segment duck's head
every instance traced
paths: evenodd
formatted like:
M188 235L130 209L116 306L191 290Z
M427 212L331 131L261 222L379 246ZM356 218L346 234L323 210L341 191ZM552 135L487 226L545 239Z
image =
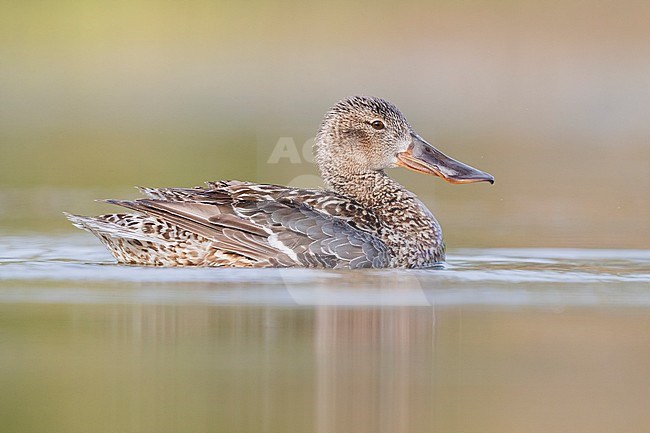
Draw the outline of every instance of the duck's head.
M404 116L394 105L380 98L361 96L355 96L340 101L327 112L321 125L315 142L316 152L316 162L326 181L333 173L354 175L401 166L421 173L438 176L451 183L494 182L492 175L450 158L427 142L414 132Z

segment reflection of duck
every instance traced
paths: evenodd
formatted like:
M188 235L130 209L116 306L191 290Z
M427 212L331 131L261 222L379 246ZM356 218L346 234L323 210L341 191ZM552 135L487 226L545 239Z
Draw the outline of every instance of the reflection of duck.
M384 173L384 169L400 166L422 173L436 175L452 183L494 182L491 175L449 158L415 134L402 113L389 102L374 97L353 97L338 102L325 116L315 141L316 162L328 190L301 189L283 186L234 181L209 182L206 187L186 188L142 189L149 198L132 201L107 201L139 212L139 214L110 214L95 218L67 215L73 224L98 236L120 263L145 265L185 266L362 268L367 267L428 267L444 260L444 247L440 226L432 214L414 195Z

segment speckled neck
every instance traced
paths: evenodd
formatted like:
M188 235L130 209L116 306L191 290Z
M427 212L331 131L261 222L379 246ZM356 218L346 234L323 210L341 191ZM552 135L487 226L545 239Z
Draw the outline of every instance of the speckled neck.
M327 188L347 197L351 198L368 208L375 208L380 207L397 194L401 194L406 190L399 184L386 175L383 171L376 171L357 173L340 173L333 169L321 171L322 177Z
M378 231L378 235L394 254L396 263L409 263L415 267L426 266L444 261L445 257L445 249L440 225L426 206L412 193L381 171L375 171L363 173L341 173L334 169L321 171L326 187L340 194L353 199L375 214L383 226Z
M353 199L367 208L378 208L391 201L397 196L406 193L413 195L395 181L386 175L383 170L364 170L357 161L344 153L334 151L332 142L336 140L336 136L322 132L331 129L322 127L316 139L315 146L315 162L318 167L326 188Z

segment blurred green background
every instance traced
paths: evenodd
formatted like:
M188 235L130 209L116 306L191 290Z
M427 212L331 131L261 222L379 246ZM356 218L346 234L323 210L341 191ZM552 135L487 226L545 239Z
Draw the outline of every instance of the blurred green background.
M301 153L328 107L345 96L369 93L395 102L420 134L450 155L495 175L496 185L448 185L437 179L396 171L394 175L423 198L442 222L449 247L489 246L649 248L650 221L650 3L646 1L521 1L301 2L137 1L0 1L0 232L73 231L60 212L92 213L112 211L110 207L92 202L93 198L137 196L131 186L188 186L223 178L317 186L315 167L304 160L267 162L282 136L292 139Z

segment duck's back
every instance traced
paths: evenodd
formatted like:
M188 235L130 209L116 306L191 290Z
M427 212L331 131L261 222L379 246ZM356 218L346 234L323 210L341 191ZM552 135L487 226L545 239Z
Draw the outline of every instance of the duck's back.
M389 266L391 253L376 235L378 223L374 215L352 200L329 191L300 189L282 186L233 181L211 182L204 188L185 189L181 188L141 189L149 198L130 201L107 200L112 203L137 211L137 214L113 214L96 217L68 216L75 226L89 231L97 236L120 263L147 265L180 266L277 267L366 268Z

